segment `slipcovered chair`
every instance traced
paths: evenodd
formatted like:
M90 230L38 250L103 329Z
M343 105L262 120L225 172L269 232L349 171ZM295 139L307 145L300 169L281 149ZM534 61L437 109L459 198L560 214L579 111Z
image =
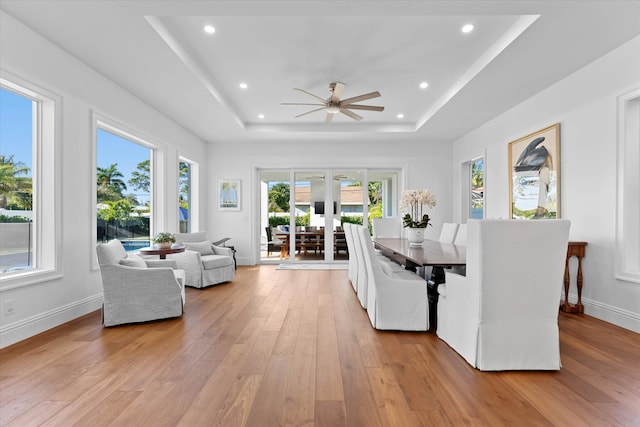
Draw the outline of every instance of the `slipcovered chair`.
M374 239L377 238L400 238L401 236L402 226L399 218L386 217L388 218L372 218L372 226Z
M381 264L384 270L395 276L404 276L412 278L416 275L413 272L405 270L402 266L394 262L383 254L376 251L370 236L368 227L364 226L354 225L352 229L354 234L354 244L359 262L358 266L357 283L356 289L358 298L363 308L368 309L369 301L374 290L369 287L368 281L369 275L365 261L365 253L369 253L372 261L377 264Z
M350 223L344 223L343 226L349 256L348 261L348 277L353 287L354 291L357 291L358 258L357 257L354 241L353 231L353 225Z
M192 233L175 233L176 243L185 245L186 252L168 255L171 259L175 260L179 268L184 269L186 273L186 286L201 288L210 286L233 280L235 279L235 267L232 249L230 248L212 245L208 237L206 232L196 232Z
M386 330L425 331L429 329L427 290L425 281L414 273L407 271L394 271L390 264L379 261L375 254L367 227L355 227L363 245L363 256L367 277L367 311L372 325L375 329Z
M438 241L446 243L452 243L454 242L459 225L456 223L443 223L440 235Z
M464 358L469 364L481 370L557 370L561 367L559 346L558 309L563 281L570 222L566 220L546 220L469 220L467 224L467 273L465 277L447 271L445 283L438 286L439 293L437 335Z
M456 245L466 246L467 229L467 225L465 224L460 224L456 233L455 238L453 242Z
M120 241L113 240L104 244L98 244L96 249L102 281L103 295L103 323L106 327L121 324L142 322L167 318L178 317L182 315L185 302L185 271L177 269L176 261L170 260L147 260L135 255L128 255Z

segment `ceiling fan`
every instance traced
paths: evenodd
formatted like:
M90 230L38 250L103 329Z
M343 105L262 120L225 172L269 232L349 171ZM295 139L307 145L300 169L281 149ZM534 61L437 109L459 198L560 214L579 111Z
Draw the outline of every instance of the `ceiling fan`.
M293 89L309 95L321 101L321 103L282 103L282 105L293 105L316 106L321 107L298 115L294 118L298 118L317 111L326 110L326 116L325 123L329 123L333 120L333 116L339 112L359 122L363 117L350 110L384 111L384 107L379 106L359 105L354 103L382 96L378 91L377 91L345 99L340 99L346 84L339 82L333 82L328 85L331 92L331 97L325 99L299 88Z

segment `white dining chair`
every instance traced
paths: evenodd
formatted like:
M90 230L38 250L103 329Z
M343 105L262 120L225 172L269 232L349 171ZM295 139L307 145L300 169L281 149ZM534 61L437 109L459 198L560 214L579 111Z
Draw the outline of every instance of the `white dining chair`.
M438 285L437 335L464 358L469 364L481 370L556 370L561 368L558 323L558 309L563 281L570 222L566 220L469 220L467 230L466 265L466 277L447 271L445 283Z

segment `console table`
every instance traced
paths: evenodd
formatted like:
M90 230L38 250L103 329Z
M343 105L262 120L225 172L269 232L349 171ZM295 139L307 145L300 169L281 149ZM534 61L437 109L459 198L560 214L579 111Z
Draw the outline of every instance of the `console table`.
M568 313L584 313L584 307L581 301L581 297L583 284L582 265L582 259L585 254L585 248L588 242L568 242L567 254L565 262L564 285L564 300L560 305L560 311ZM572 256L577 256L578 261L577 278L576 282L578 299L575 305L569 304L568 296L570 284L569 261Z

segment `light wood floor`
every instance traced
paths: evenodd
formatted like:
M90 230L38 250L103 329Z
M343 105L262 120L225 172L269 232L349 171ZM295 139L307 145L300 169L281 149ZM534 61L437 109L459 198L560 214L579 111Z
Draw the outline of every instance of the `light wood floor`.
M558 372L517 372L483 373L472 368L432 333L381 332L372 329L343 270L276 270L274 266L240 267L235 282L201 290L187 289L187 310L182 318L144 324L102 328L99 311L0 351L0 425L103 426L243 426L429 426L452 425L510 426L640 426L640 335L585 316L560 314L562 369Z

